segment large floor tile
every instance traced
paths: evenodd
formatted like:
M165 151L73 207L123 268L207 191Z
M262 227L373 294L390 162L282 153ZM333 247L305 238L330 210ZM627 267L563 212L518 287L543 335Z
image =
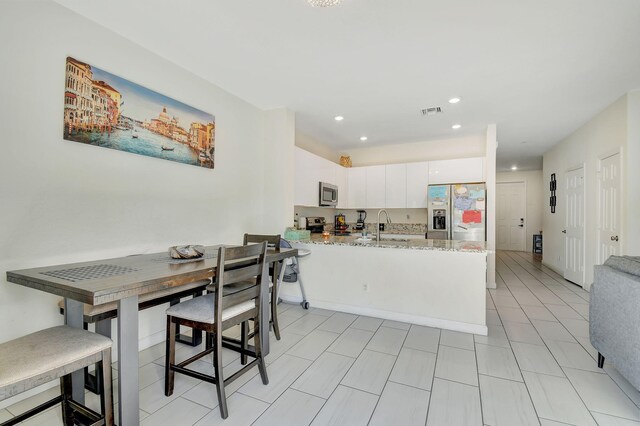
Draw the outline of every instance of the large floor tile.
M539 417L562 422L574 425L596 426L596 423L569 381L568 379L564 378L528 372L523 372L524 379Z
M272 426L295 425L309 425L325 403L324 399L291 389L288 389L264 412L252 426Z
M476 363L475 352L441 345L437 357L435 376L440 378L476 386L478 385L478 375Z
M364 350L353 365L341 382L343 385L358 389L375 394L380 395L392 369L396 360L396 356L367 350Z
M436 378L432 390L427 422L426 426L481 426L483 422L482 418L480 396L478 387L466 385Z
M276 341L275 337L270 337L270 352L265 358L266 363L270 364L290 349L301 340L305 337L299 334L282 331L281 334L281 339Z
M440 338L440 345L470 350L474 350L474 341L473 334L465 333L454 331L446 330L442 330Z
M375 332L351 328L348 328L335 340L327 350L327 351L355 358L357 358L373 336Z
M408 348L402 348L388 380L426 390L430 390L434 374L436 361L436 354Z
M405 330L381 326L376 332L367 345L365 349L394 355L398 355L408 332Z
M609 375L635 404L640 407L640 390L637 389L626 380L615 368L615 367L609 364L605 363L604 369Z
M637 421L640 421L640 410L626 395L607 374L574 369L569 368L565 368L565 372L568 378L575 388L589 410Z
M328 317L320 315L313 314L309 314L300 318L294 322L290 325L286 327L286 331L290 333L295 333L299 334L306 335L323 323L328 320Z
M363 316L359 316L351 325L352 328L375 332L379 328L383 321L382 319L375 318Z
M546 346L534 345L526 343L512 342L512 347L520 368L523 371L527 371L544 374L552 375L560 377L564 377L564 373Z
M498 313L502 321L523 323L526 324L530 323L529 318L525 314L523 310L519 307L506 307L498 306Z
M602 370L597 367L597 363L586 351L579 343L575 343L562 341L548 341L547 346L560 366L596 372L602 372Z
M417 389L392 382L388 382L382 394L371 419L369 426L385 426L392 425L415 426L424 426L426 421L429 402L430 393L426 391Z
M12 404L7 407L6 409L11 415L16 416L24 413L35 407L48 401L52 399L60 394L60 390L59 386L55 386L44 391L28 397Z
M503 325L506 333L510 341L515 342L520 342L541 345L545 345L535 328L530 324L526 324L511 322L503 321Z
M502 321L501 321L497 311L493 310L487 310L486 313L486 321L487 325L497 325L501 326L502 325Z
M411 325L411 326L404 342L404 347L414 349L437 353L441 331L440 329L416 325Z
M214 426L218 425L231 426L244 426L251 425L269 406L269 404L239 393L235 393L227 399L227 402L229 415L227 419L222 419L218 409L211 410L208 414L193 426Z
M345 375L355 361L353 358L328 352L324 352L290 387L325 399L328 399Z
M484 423L491 426L538 425L538 419L530 397L525 384L498 378L480 375L480 389L483 412Z
M345 313L338 312L333 315L327 320L321 324L318 328L320 330L328 331L336 333L342 333L357 319L357 315Z
M273 403L302 373L311 365L311 361L285 354L267 368L267 372L269 381L269 385L264 385L259 374L255 376L237 391L239 392L268 403Z
M404 330L409 330L411 325L411 324L403 322L401 322L390 320L384 320L382 326Z
M562 324L558 322L554 322L539 320L532 320L532 322L539 334L545 342L551 341L555 341L576 342L572 335L566 330Z
M478 373L501 378L518 381L522 381L521 373L511 348L503 348L501 347L476 344L476 352L478 368Z
M312 426L363 426L367 425L378 401L378 396L365 392L344 386L339 386L320 411L312 423Z
M640 426L640 422L630 420L608 415L606 414L596 412L592 412L592 414L599 426Z
M550 305L545 305L549 311L551 311L554 316L559 319L579 319L577 320L583 319L581 315L572 308L567 305L548 304Z
M153 383L139 392L139 405L141 409L149 413L153 413L177 398L200 383L200 380L180 374L175 374L174 390L172 396L166 397L164 391L164 380L157 381Z
M315 330L308 334L300 341L291 348L287 353L288 354L307 359L312 361L316 359L338 338L339 334L320 330Z
M560 321L564 326L573 336L577 338L581 337L585 338L589 338L589 324L587 320L581 319L560 319Z
M474 335L474 341L477 343L508 348L511 347L505 331L503 327L501 326L488 325L488 332L487 336L478 335Z
M177 424L194 424L210 412L209 409L200 405L183 398L177 398L142 421L140 425L159 426L174 426Z

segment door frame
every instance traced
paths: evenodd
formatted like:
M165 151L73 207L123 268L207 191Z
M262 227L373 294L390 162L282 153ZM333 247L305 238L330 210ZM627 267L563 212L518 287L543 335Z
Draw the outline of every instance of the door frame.
M622 244L620 244L620 255L625 255L626 239L624 236L625 224L622 215L624 206L625 194L624 180L623 177L625 172L624 165L624 147L621 146L612 150L606 151L598 156L596 172L597 189L598 193L597 202L596 233L595 237L596 243L596 255L595 257L596 265L602 264L607 259L599 259L600 255L599 249L600 239L600 205L601 201L600 197L601 191L601 178L600 180L602 163L605 159L618 154L620 171L619 177L620 199L620 234L622 237Z
M503 184L522 183L524 186L524 201L525 205L524 214L524 234L522 252L528 252L527 250L528 228L529 228L527 214L527 209L528 205L527 198L528 189L527 186L527 182L524 178L520 180L511 180L496 182L496 198L497 194L498 185Z
M586 190L588 181L587 176L587 162L582 162L566 169L564 175L564 180L563 184L566 184L567 174L573 171L581 169L583 170L583 185L582 183L583 191L583 201L582 205L583 211L582 242L583 240L582 260L583 264L582 281L581 283L574 283L564 278L564 274L566 271L567 258L566 260L566 233L563 237L564 255L563 277L565 280L584 288L587 285L586 280L586 270L587 266L586 262L587 232L586 233L587 213ZM565 204L564 209L564 222L563 229L567 229L567 216L568 210L566 204L566 194L564 194L564 200ZM563 185L563 190L567 190L566 189Z

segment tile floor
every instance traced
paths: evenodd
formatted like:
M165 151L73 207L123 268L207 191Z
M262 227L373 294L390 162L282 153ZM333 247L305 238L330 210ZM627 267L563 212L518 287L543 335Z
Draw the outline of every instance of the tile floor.
M467 425L602 425L640 425L640 394L607 363L602 371L596 365L597 352L590 346L588 336L588 293L544 267L528 253L498 252L498 288L487 292L488 336L472 335L317 309L303 310L295 305L280 305L281 341L272 340L272 353L267 357L270 385L264 386L254 370L228 387L229 419L221 422L214 386L177 374L174 395L168 399L163 393L163 343L140 353L140 404L142 425L350 425L411 425L444 426ZM0 422L33 406L53 389L0 411ZM59 409L54 408L28 421L29 425L61 425ZM238 356L226 351L225 368L232 372L240 366ZM177 355L186 358L194 349L181 345ZM89 403L97 407L97 397L89 395ZM207 369L210 365L200 360L199 368Z

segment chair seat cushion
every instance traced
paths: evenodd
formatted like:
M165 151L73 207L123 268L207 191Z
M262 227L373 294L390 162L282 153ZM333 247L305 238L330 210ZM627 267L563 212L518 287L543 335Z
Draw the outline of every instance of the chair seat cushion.
M58 326L43 330L0 344L0 400L2 400L100 361L102 357L101 351L112 347L111 339L98 334L67 326Z
M215 292L204 296L198 297L175 305L166 310L167 315L193 321L209 324L215 324ZM254 309L256 305L253 300L249 300L223 310L222 315L222 322L231 318Z

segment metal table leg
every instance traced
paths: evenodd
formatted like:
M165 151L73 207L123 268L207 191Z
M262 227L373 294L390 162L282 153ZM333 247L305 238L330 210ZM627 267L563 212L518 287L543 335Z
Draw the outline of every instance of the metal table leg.
M65 324L72 327L83 329L83 316L84 312L83 303L81 302L65 298ZM72 373L72 396L75 401L81 404L84 404L84 370L80 370Z
M118 359L119 397L119 426L139 425L139 387L138 332L138 296L135 295L118 301Z

